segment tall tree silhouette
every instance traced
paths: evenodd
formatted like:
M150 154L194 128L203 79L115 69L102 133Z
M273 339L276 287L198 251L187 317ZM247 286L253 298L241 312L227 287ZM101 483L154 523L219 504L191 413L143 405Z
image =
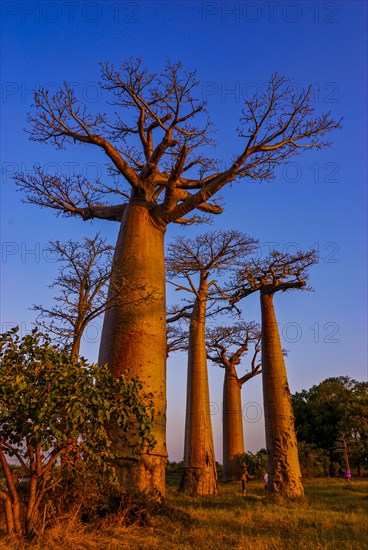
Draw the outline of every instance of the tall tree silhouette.
M285 364L273 302L274 294L280 291L284 292L295 289L307 289L308 273L308 268L317 262L316 251L300 252L294 255L285 254L274 250L267 258L250 262L238 272L236 284L239 285L234 297L235 302L255 292L260 291L262 330L262 375L266 438L267 460L269 479L269 490L273 493L287 497L298 497L304 494L299 462L293 412Z
M223 481L230 481L236 478L238 473L234 458L238 455L244 453L243 413L242 407L241 390L244 384L257 375L261 373L261 364L259 356L261 337L260 325L254 322L248 323L243 321L231 326L218 326L212 329L208 329L206 335L207 350L208 358L225 370L223 388L223 402L222 406L223 424ZM253 345L253 350L251 362L251 370L239 377L237 367L241 362L242 356L248 352Z
M167 267L169 276L178 280L184 279L185 283L171 281L179 289L193 294L191 311L185 310L182 314L189 317L188 366L186 414L184 452L184 467L181 488L190 493L217 494L217 476L212 431L206 353L206 340L205 336L207 311L223 298L220 285L216 278L226 272L230 272L240 265L241 261L254 250L256 241L248 236L236 231L216 231L203 234L193 239L177 238L168 246Z

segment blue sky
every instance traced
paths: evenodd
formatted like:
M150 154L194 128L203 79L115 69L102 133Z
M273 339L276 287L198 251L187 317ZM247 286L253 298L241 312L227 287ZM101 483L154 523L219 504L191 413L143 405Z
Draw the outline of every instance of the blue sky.
M314 83L316 108L319 112L331 110L334 117L344 116L343 130L333 134L333 148L302 154L278 172L274 182L261 184L245 181L224 191L225 213L215 219L211 229L238 229L258 238L264 254L273 246L284 249L320 247L321 263L312 270L313 293L296 292L277 297L275 302L284 346L291 351L287 360L291 392L309 387L330 376L347 375L362 380L367 378L366 335L367 329L366 298L367 127L366 123L367 77L367 2L260 2L190 2L116 2L19 1L1 3L3 29L1 40L2 115L1 134L2 179L1 186L1 327L5 330L9 323L21 323L27 331L34 316L27 308L34 303L48 303L52 295L47 287L55 275L57 267L45 254L48 239L77 239L98 229L113 243L117 233L118 225L105 222L86 223L56 217L52 212L21 203L21 196L15 192L11 174L15 169L31 170L33 164L47 164L50 169L67 171L74 167L89 178L105 171L103 155L84 146L69 147L64 151L30 142L23 130L32 100L30 90L39 84L60 85L64 80L73 82L79 95L95 108L105 109L98 91L98 62L108 60L118 65L122 59L131 56L142 57L150 71L160 71L167 59L183 61L185 68L197 70L201 85L198 93L208 101L208 108L217 129L217 155L226 165L241 146L235 132L244 97L255 89L260 89L274 71L294 79L297 87ZM186 372L185 356L178 354L168 361L168 446L171 459L180 459L182 454ZM261 387L259 376L244 387L246 447L254 451L264 444ZM221 388L223 371L210 364L211 397L217 455L221 461ZM98 345L93 326L82 350L92 360L96 360ZM259 319L258 300L253 298L243 304L247 320ZM182 228L175 226L168 229L167 239L184 232ZM188 236L203 231L203 227L184 230Z

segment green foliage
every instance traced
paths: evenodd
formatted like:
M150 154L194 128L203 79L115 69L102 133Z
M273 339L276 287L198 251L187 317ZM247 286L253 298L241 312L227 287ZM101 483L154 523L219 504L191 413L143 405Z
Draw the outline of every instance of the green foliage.
M176 461L171 462L168 460L166 464L166 473L170 474L173 473L182 473L183 467L183 461L175 462Z
M239 480L241 476L242 465L245 463L248 471L250 475L254 476L258 479L263 479L263 476L267 469L267 455L265 449L261 449L256 453L246 452L235 456L234 461L236 465L236 468L239 474Z
M368 464L368 382L359 382L348 377L336 377L327 379L308 390L296 393L292 397L298 441L315 445L315 447L327 451L331 461L331 467L333 461L343 461L341 452L336 446L336 442L342 432L349 441L349 455L354 466L360 467Z
M109 455L110 440L106 428L106 423L113 419L124 431L131 426L133 421L139 425L138 442L153 444L150 434L150 428L153 411L151 402L147 407L139 396L142 386L136 381L127 379L122 376L114 379L107 366L88 365L83 358L73 361L67 351L53 345L49 337L34 329L31 334L20 339L16 328L0 336L0 374L2 382L0 389L0 438L15 448L21 449L25 439L33 447L40 445L43 452L68 446L72 439L78 438L78 448L85 458L100 460L106 459Z
M315 477L323 477L329 475L330 460L328 451L318 448L312 443L299 442L298 444L299 460L302 474L304 478Z
M31 479L29 498L33 501L30 506L39 505L44 493L62 481L63 470L70 464L74 466L81 461L86 465L91 464L101 474L115 479L115 471L113 467L114 455L111 448L111 441L107 427L113 423L122 432L128 432L132 448L138 452L142 445L152 448L155 442L151 434L151 427L154 412L152 402L148 396L143 396L141 385L135 380L121 376L114 379L107 366L88 365L83 358L72 359L68 349L62 349L52 343L49 337L36 329L21 339L16 328L0 336L0 456L4 473L9 469L9 457L16 458L23 471L23 475ZM17 484L12 489L11 482L7 480L8 489L13 501L17 499ZM37 484L32 487L32 480L37 479ZM3 493L3 500L9 498Z
M215 463L216 467L217 476L219 479L222 478L223 472L223 465L220 463L216 461Z

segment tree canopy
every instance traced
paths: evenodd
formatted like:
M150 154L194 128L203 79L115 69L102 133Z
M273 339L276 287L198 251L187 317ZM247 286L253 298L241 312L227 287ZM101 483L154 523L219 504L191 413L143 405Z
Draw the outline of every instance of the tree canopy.
M6 479L8 491L0 491L0 499L4 501L7 510L8 530L21 530L20 522L19 497L16 484L11 475L9 459L16 460L26 477L31 480L26 513L26 531L31 532L37 514L37 510L45 493L60 483L64 466L72 456L74 461L81 457L85 463L93 464L103 472L112 474L115 456L112 449L110 436L107 430L107 424L112 418L124 432L137 425L135 441L130 443L138 450L140 444L147 443L153 447L155 442L150 433L153 411L152 403L143 402L140 384L123 376L113 377L107 366L89 365L83 358L73 359L68 350L54 345L49 337L34 329L32 333L21 338L15 328L0 337L0 463Z
M17 174L16 179L28 202L51 208L66 215L80 215L83 219L98 218L121 221L126 201L133 197L150 203L150 212L156 222L164 226L170 222L187 223L198 220L198 214L186 219L187 214L197 209L207 215L222 213L222 206L209 200L227 183L245 177L257 180L271 179L277 166L302 150L319 148L330 145L326 135L341 125L327 113L316 115L311 85L296 93L292 81L276 73L272 75L263 92L245 101L237 131L240 142L239 151L235 153L226 170L218 171L219 161L212 157L213 135L212 126L204 101L198 99L199 82L194 71L185 71L181 62L174 63L168 62L160 74L150 73L143 65L141 59L129 58L118 68L108 63L100 63L101 77L100 87L108 95L106 111L90 112L67 83L54 94L42 86L34 94L34 110L28 116L30 138L37 142L52 144L60 150L73 143L87 144L97 147L107 155L110 174L123 176L123 183L90 182L86 178L49 176L39 166L33 175Z
M353 461L355 465L366 463L368 459L368 382L359 382L347 376L329 378L307 390L295 393L292 397L298 441L313 444L318 448L328 451L331 458L338 459L339 452L336 445L342 434L354 440L351 451Z

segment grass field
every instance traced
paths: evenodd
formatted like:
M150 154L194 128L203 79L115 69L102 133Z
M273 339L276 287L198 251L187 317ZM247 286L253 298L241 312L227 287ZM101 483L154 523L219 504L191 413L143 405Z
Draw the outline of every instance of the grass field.
M169 476L167 497L168 513L151 516L147 526L132 525L128 527L121 527L116 520L102 523L99 529L81 523L75 518L66 518L46 532L43 540L27 545L20 545L19 541L3 538L0 542L0 550L28 548L54 550L115 550L128 548L134 550L169 549L186 550L248 549L257 550L281 549L314 550L324 549L339 550L368 549L368 480L354 480L349 486L342 480L318 479L305 481L306 500L302 503L277 503L266 497L262 482L249 482L247 499L242 499L239 483L221 485L221 495L214 497L191 498L177 492L175 476Z

